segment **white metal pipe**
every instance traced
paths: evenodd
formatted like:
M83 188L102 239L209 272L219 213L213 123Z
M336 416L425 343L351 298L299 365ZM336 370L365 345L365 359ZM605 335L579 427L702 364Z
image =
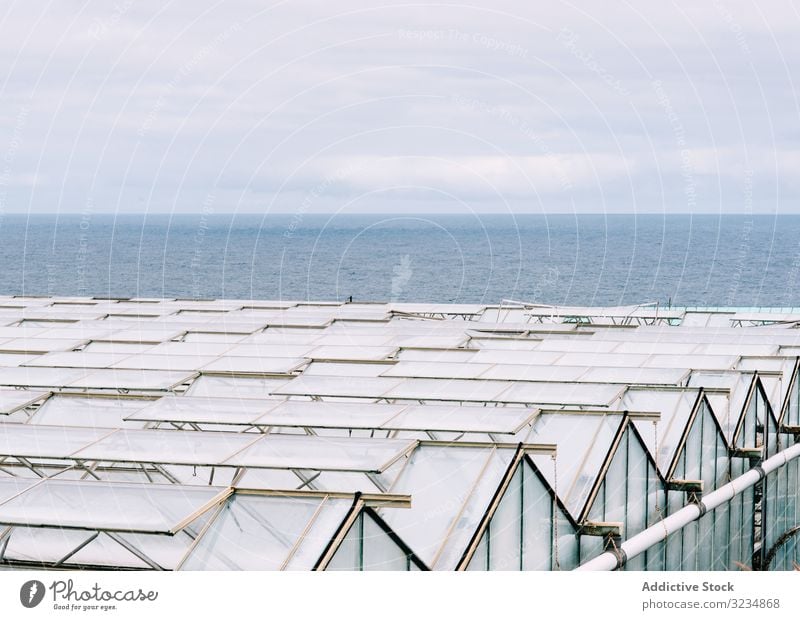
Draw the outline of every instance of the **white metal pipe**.
M682 528L703 516L707 511L712 510L754 485L768 474L800 456L800 443L796 443L749 470L729 483L710 493L698 503L690 504L627 540L616 551L608 551L578 567L577 571L611 571L622 566L629 560L637 556Z

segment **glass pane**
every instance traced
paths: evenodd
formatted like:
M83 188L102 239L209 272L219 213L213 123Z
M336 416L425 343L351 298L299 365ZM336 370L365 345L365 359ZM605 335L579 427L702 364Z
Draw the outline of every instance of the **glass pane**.
M182 570L278 570L289 560L289 554L309 524L312 518L325 500L317 497L306 498L254 496L237 494L230 499L211 525L184 564Z
M371 471L378 472L401 455L411 450L416 442L402 439L319 438L311 436L270 434L263 436L261 440L227 460L225 464L245 467L300 468L320 470L359 471Z
M204 507L220 493L221 489L214 487L190 487L170 485L67 481L49 479L0 505L0 524L61 527L167 534L182 521Z
M53 425L115 428L128 427L141 427L142 423L130 423L123 421L129 416L147 406L152 402L144 399L82 397L54 395L50 398L36 410L28 423L38 425Z
M209 465L220 464L239 450L258 440L261 436L227 433L213 433L148 430L140 431L122 429L82 450L74 452L74 457L84 460L115 461Z

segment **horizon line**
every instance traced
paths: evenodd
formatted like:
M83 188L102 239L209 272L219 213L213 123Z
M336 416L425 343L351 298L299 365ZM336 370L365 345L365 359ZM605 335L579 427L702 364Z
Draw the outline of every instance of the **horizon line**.
M384 212L358 212L354 213L322 212L273 211L265 213L257 211L218 212L208 213L201 211L134 211L112 212L100 211L88 213L84 211L39 212L7 211L0 213L0 220L6 216L55 216L72 215L88 217L112 215L116 216L135 215L193 215L207 217L250 215L271 216L269 215L294 216L377 216L502 216L562 216L585 215L607 216L614 215L641 216L738 216L765 217L800 215L800 210L793 212L754 213L742 212L690 212L686 211L670 212L642 211L609 211L605 212L583 211L563 212L559 211L545 212L498 212L482 211L462 212L440 211Z

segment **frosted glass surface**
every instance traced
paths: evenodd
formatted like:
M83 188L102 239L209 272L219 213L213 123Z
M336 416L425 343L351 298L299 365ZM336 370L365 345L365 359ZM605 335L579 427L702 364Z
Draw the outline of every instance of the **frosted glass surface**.
M25 492L0 504L0 523L26 525L160 533L167 534L182 521L213 500L222 490L214 487L190 487L171 485L65 481L51 479L30 488Z

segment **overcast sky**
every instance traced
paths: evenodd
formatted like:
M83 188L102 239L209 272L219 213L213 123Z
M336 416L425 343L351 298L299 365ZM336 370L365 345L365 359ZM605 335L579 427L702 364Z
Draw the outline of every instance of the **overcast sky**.
M540 0L416 3L366 1L150 1L6 0L0 7L0 213L264 212L638 212L800 212L800 36L800 5L792 0L655 0L620 2Z

